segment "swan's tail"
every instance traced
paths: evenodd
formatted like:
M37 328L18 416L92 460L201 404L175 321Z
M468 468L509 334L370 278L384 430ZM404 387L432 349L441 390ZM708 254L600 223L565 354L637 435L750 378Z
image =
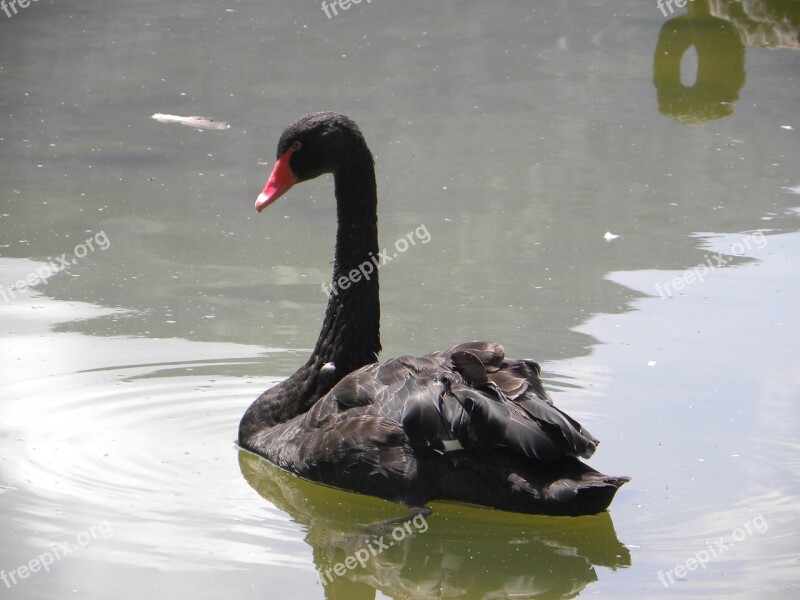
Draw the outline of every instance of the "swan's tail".
M430 482L437 481L435 498L476 504L510 511L537 514L579 516L599 513L607 509L619 488L631 479L624 476L608 476L571 457L549 462L531 460L508 451L498 450L488 456L484 454L477 460L471 460L467 453L462 452L433 457L422 463L427 465L424 476Z

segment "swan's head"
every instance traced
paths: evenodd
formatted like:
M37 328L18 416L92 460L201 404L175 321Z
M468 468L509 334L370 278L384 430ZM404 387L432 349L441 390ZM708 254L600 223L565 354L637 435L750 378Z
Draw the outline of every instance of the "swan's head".
M280 138L276 152L277 159L270 176L262 192L256 200L255 208L259 212L283 195L296 183L314 178L325 173L334 173L365 150L372 160L362 135L356 124L346 116L331 112L318 112L305 115L287 127Z

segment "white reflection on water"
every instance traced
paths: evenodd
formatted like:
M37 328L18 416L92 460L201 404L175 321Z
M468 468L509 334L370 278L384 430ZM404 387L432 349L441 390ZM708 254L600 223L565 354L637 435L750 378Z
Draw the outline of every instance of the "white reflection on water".
M224 576L236 577L246 568L255 587L262 569L270 582L281 582L282 589L297 588L297 570L312 587L318 579L315 570L365 536L361 528L366 515L379 520L405 509L395 504L323 488L296 479L253 457L238 457L243 470L236 468L233 439L238 418L258 390L276 382L272 379L224 375L227 370L248 365L258 371L257 351L281 352L233 344L204 344L184 340L94 336L58 330L58 325L118 312L86 303L56 301L34 293L12 305L0 360L21 365L7 383L0 440L0 455L14 457L3 464L5 532L0 563L4 567L25 563L101 519L114 533L81 548L36 581L58 596L87 585L92 563L101 563L106 577L93 582L92 591L113 589L114 573L122 573L131 592L148 581L132 573L160 572L160 587L169 573L212 573L220 594L226 587ZM544 591L557 597L572 596L597 578L595 565L613 569L630 566L630 553L616 538L609 514L566 522L460 507L438 506L432 524L437 531L393 549L370 567L373 574L354 573L352 582L338 580L327 587L336 588L378 577L375 587L389 591L429 586L433 594L445 584L448 589ZM490 577L476 573L474 564L486 565L499 560L506 567ZM31 266L30 261L3 260L6 277ZM13 597L32 598L33 579L9 590ZM512 547L514 560L501 554Z
M601 471L608 464L623 464L633 447L639 457L632 465L633 486L623 491L614 512L621 537L639 548L634 554L635 578L652 591L662 586L656 574L682 564L713 540L725 539L760 515L770 525L767 530L737 542L734 548L688 574L669 588L685 597L726 594L736 589L786 590L796 583L798 545L794 534L800 522L798 438L800 378L799 325L797 319L800 279L792 266L800 255L800 234L766 234L766 244L751 249L749 257L719 270L669 300L653 293L653 281L668 280L671 274L663 271L616 272L608 278L648 296L632 302L633 312L620 315L598 315L578 329L600 339L591 356L547 365L551 370L583 373L596 395L615 399L615 414L597 415L593 430L604 442L597 455ZM704 234L704 248L712 252L727 251L743 234Z
M279 351L235 344L201 343L186 340L88 336L80 333L52 332L58 324L122 312L81 302L57 302L34 291L6 306L0 360L6 366L4 377L0 449L2 462L3 518L14 539L4 539L1 567L22 563L101 518L113 526L113 540L97 542L79 554L82 559L164 570L195 570L199 562L213 555L219 570L237 570L247 562L310 568L300 553L286 553L297 540L297 529L268 506L244 501L252 496L236 467L235 424L257 389L274 384L275 379L219 375L231 369L249 365L258 372L260 354ZM36 262L2 258L3 280L29 270Z

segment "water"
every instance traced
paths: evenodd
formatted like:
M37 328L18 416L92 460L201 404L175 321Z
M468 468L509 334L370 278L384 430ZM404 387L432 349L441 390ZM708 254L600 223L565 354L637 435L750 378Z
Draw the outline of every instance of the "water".
M314 598L681 597L791 598L800 584L798 488L800 235L797 7L791 3L711 4L716 18L702 17L704 2L693 2L691 21L662 13L655 3L363 2L328 18L318 3L94 2L34 2L8 18L0 11L0 365L0 588L3 598L265 598ZM431 240L400 253L382 272L383 355L420 354L473 338L500 340L510 354L538 359L555 400L603 441L591 464L603 472L633 476L606 514L577 519L532 517L435 502L433 515L383 551L376 543L394 531L386 520L409 518L403 507L302 482L235 448L237 420L254 397L303 363L321 325L333 246L334 218L330 177L301 185L259 216L252 205L267 176L282 127L307 111L345 111L362 126L378 164L381 248L424 225ZM156 112L227 120L231 129L202 131L149 119ZM381 550L357 567L335 566L369 548Z

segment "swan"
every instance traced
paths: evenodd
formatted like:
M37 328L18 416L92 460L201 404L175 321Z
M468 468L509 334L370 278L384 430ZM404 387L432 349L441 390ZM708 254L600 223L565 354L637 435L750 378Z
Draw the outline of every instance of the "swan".
M529 359L510 359L499 343L472 341L419 357L402 356L377 363L381 349L378 271L359 277L355 272L378 255L377 192L373 157L358 126L348 117L330 111L307 114L286 128L279 140L274 168L254 207L259 213L298 183L330 172L334 179L338 222L333 277L336 288L329 298L320 334L309 360L287 379L262 393L248 408L239 423L238 444L287 471L314 482L390 500L421 510L432 500L456 501L516 512L574 516L604 512L628 477L603 475L578 459L591 457L599 441L580 424L555 406L542 385L539 364Z

